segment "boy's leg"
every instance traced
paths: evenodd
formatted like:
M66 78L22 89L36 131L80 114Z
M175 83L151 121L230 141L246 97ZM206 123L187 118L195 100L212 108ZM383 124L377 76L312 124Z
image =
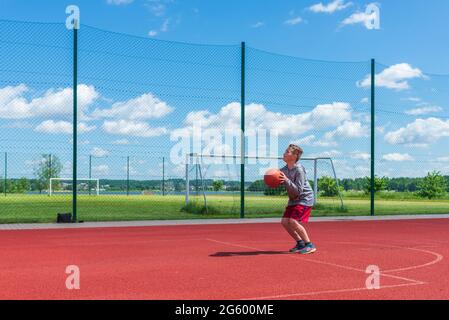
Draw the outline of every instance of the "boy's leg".
M291 227L290 218L282 218L282 220L281 222L283 226L293 239L298 242L298 241L302 240L301 236Z
M299 235L300 239L301 238L307 243L311 242L306 230L299 222L294 219L289 219L289 222L291 230Z

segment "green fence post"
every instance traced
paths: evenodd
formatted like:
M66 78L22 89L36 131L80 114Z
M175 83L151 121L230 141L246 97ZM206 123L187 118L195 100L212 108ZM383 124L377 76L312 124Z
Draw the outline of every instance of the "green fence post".
M73 213L72 220L73 222L77 221L77 88L78 48L78 22L77 20L74 21L73 58L73 174L72 181L73 179L72 194L72 209Z
M88 185L89 191L89 195L91 195L91 180L90 180L92 177L92 173L91 175L92 171L91 169L92 167L92 156L90 153L89 158L89 181Z
M375 216L375 196L374 198L375 192L375 59L371 59L371 182L371 191L370 212L371 216Z
M4 194L6 198L7 195L7 152L5 152L5 159L4 176Z
M162 195L165 196L165 157L163 157L162 177Z
M129 156L127 156L127 196L129 196Z
M52 173L52 154L50 154L48 155L49 159L48 157L49 172L48 177L49 175L48 183L49 187L51 183ZM50 193L47 195L50 196Z
M240 219L245 217L245 200L244 196L245 172L245 42L242 42L241 45L241 179L240 188L241 190L240 195L241 199L240 204Z
M49 154L49 176L51 180L52 177L52 154Z

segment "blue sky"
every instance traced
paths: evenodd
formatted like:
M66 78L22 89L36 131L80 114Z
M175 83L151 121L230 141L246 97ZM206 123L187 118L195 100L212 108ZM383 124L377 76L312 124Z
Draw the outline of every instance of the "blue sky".
M340 177L369 176L369 59L376 58L378 113L376 117L378 176L422 176L434 168L449 174L448 140L449 136L449 77L435 74L449 74L448 20L449 2L434 0L431 5L423 1L380 1L375 3L380 9L380 30L368 29L361 21L369 1L328 0L324 1L181 1L171 0L21 1L1 0L0 20L52 22L57 24L41 25L3 22L0 26L0 52L0 126L3 130L0 142L11 158L9 170L12 176L32 176L32 169L42 152L58 154L64 165L63 175L70 176L71 62L71 35L64 27L66 5L77 4L81 11L79 86L80 98L80 173L87 177L88 154L95 155L93 167L95 177L121 178L125 175L126 156L131 155L131 177L145 179L159 177L163 155L167 158L175 142L169 139L175 134L186 134L189 125L200 123L203 130L212 132L214 128L237 130L240 90L239 75L240 41L247 43L247 128L267 130L274 129L281 131L278 154L286 143L296 142L304 146L307 156L332 156ZM183 175L183 165L172 164L167 171L169 176ZM229 169L216 164L210 175L229 176ZM251 168L249 176L256 179L259 168ZM206 46L165 42L160 40L212 45ZM329 165L322 164L323 173L330 174Z
M306 9L314 4L321 3L326 4L332 1L286 0L279 1L269 0L217 0L213 1L199 0L182 0L153 1L145 0L123 1L121 5L108 4L108 0L84 0L80 1L50 0L33 1L19 0L2 0L0 6L0 18L18 20L48 22L63 22L65 18L65 9L68 4L75 4L80 6L82 23L104 29L146 37L152 29L159 32L155 38L167 40L211 44L237 44L244 40L251 46L261 49L284 54L316 59L350 61L366 60L372 57L388 65L405 61L431 73L449 73L449 62L446 57L449 50L448 38L449 23L447 16L449 9L449 3L444 0L434 0L430 2L415 0L378 1L381 9L381 30L368 30L360 24L338 28L341 22L356 11L364 11L366 5L373 1L353 1L351 6L331 14L318 14ZM287 26L284 22L301 16L304 22ZM168 19L167 32L159 31ZM253 28L257 23L264 23L259 28Z

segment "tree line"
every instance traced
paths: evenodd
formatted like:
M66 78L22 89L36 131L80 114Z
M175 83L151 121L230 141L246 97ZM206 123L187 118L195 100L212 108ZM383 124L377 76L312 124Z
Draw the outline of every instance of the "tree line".
M447 196L449 192L449 176L444 176L438 171L433 171L428 173L425 177L417 178L399 177L401 178L375 177L374 184L374 192L377 193L383 191L408 192L414 193L417 197L432 199ZM328 176L324 176L317 179L318 191L322 196L337 196L339 191L359 191L369 195L371 191L371 178L369 177L350 179L338 179L338 188L336 179ZM277 188L268 188L265 184L263 180L257 180L252 183L247 190L252 191L262 191L266 195L286 195L285 187L281 186ZM309 181L313 189L313 181Z
M375 192L384 191L409 192L413 193L420 197L432 199L447 195L449 191L449 176L444 176L438 171L431 171L424 177L413 178L407 177L392 178L386 177L376 177L374 182ZM33 168L35 179L28 179L24 177L17 179L7 179L6 184L6 192L11 193L24 193L30 191L42 192L49 189L50 178L59 178L62 171L63 165L57 156L43 155ZM367 194L371 193L371 182L369 177L349 179L350 178L338 179L339 190L335 178L323 176L318 179L318 190L321 196L337 196L339 191L361 191ZM163 184L167 192L173 191L178 192L185 191L185 179L177 179L157 180L129 180L129 190L161 190ZM190 190L202 192L203 187L208 191L240 191L240 181L231 181L212 179L199 180L195 179L190 181ZM262 179L251 182L245 182L245 190L252 192L262 192L267 195L279 195L286 194L284 186L273 189L267 187ZM101 188L111 191L119 191L126 190L128 185L125 179L120 180L100 179ZM0 193L5 192L5 181L0 176ZM55 189L61 187L55 182ZM314 181L309 181L312 187ZM93 182L91 187L95 188Z

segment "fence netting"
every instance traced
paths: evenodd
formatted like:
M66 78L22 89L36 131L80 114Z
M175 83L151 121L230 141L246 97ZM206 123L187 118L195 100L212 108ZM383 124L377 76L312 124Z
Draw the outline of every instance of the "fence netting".
M53 222L57 213L72 212L73 188L77 190L77 218L84 221L117 220L175 219L213 217L280 217L288 201L284 188L270 189L262 182L266 169L283 167L282 154L291 142L305 150L300 163L305 167L308 180L316 192L315 215L370 215L372 94L375 99L375 166L376 214L433 213L449 213L449 155L447 150L449 131L449 75L429 74L407 63L391 65L375 64L375 91L371 85L371 61L340 62L305 59L266 52L243 44L229 45L204 45L165 41L110 32L84 25L77 31L78 59L74 60L74 31L66 28L65 24L0 21L0 223L23 222ZM77 158L73 163L74 75L75 65L77 69ZM77 169L77 184L73 180L74 164Z

